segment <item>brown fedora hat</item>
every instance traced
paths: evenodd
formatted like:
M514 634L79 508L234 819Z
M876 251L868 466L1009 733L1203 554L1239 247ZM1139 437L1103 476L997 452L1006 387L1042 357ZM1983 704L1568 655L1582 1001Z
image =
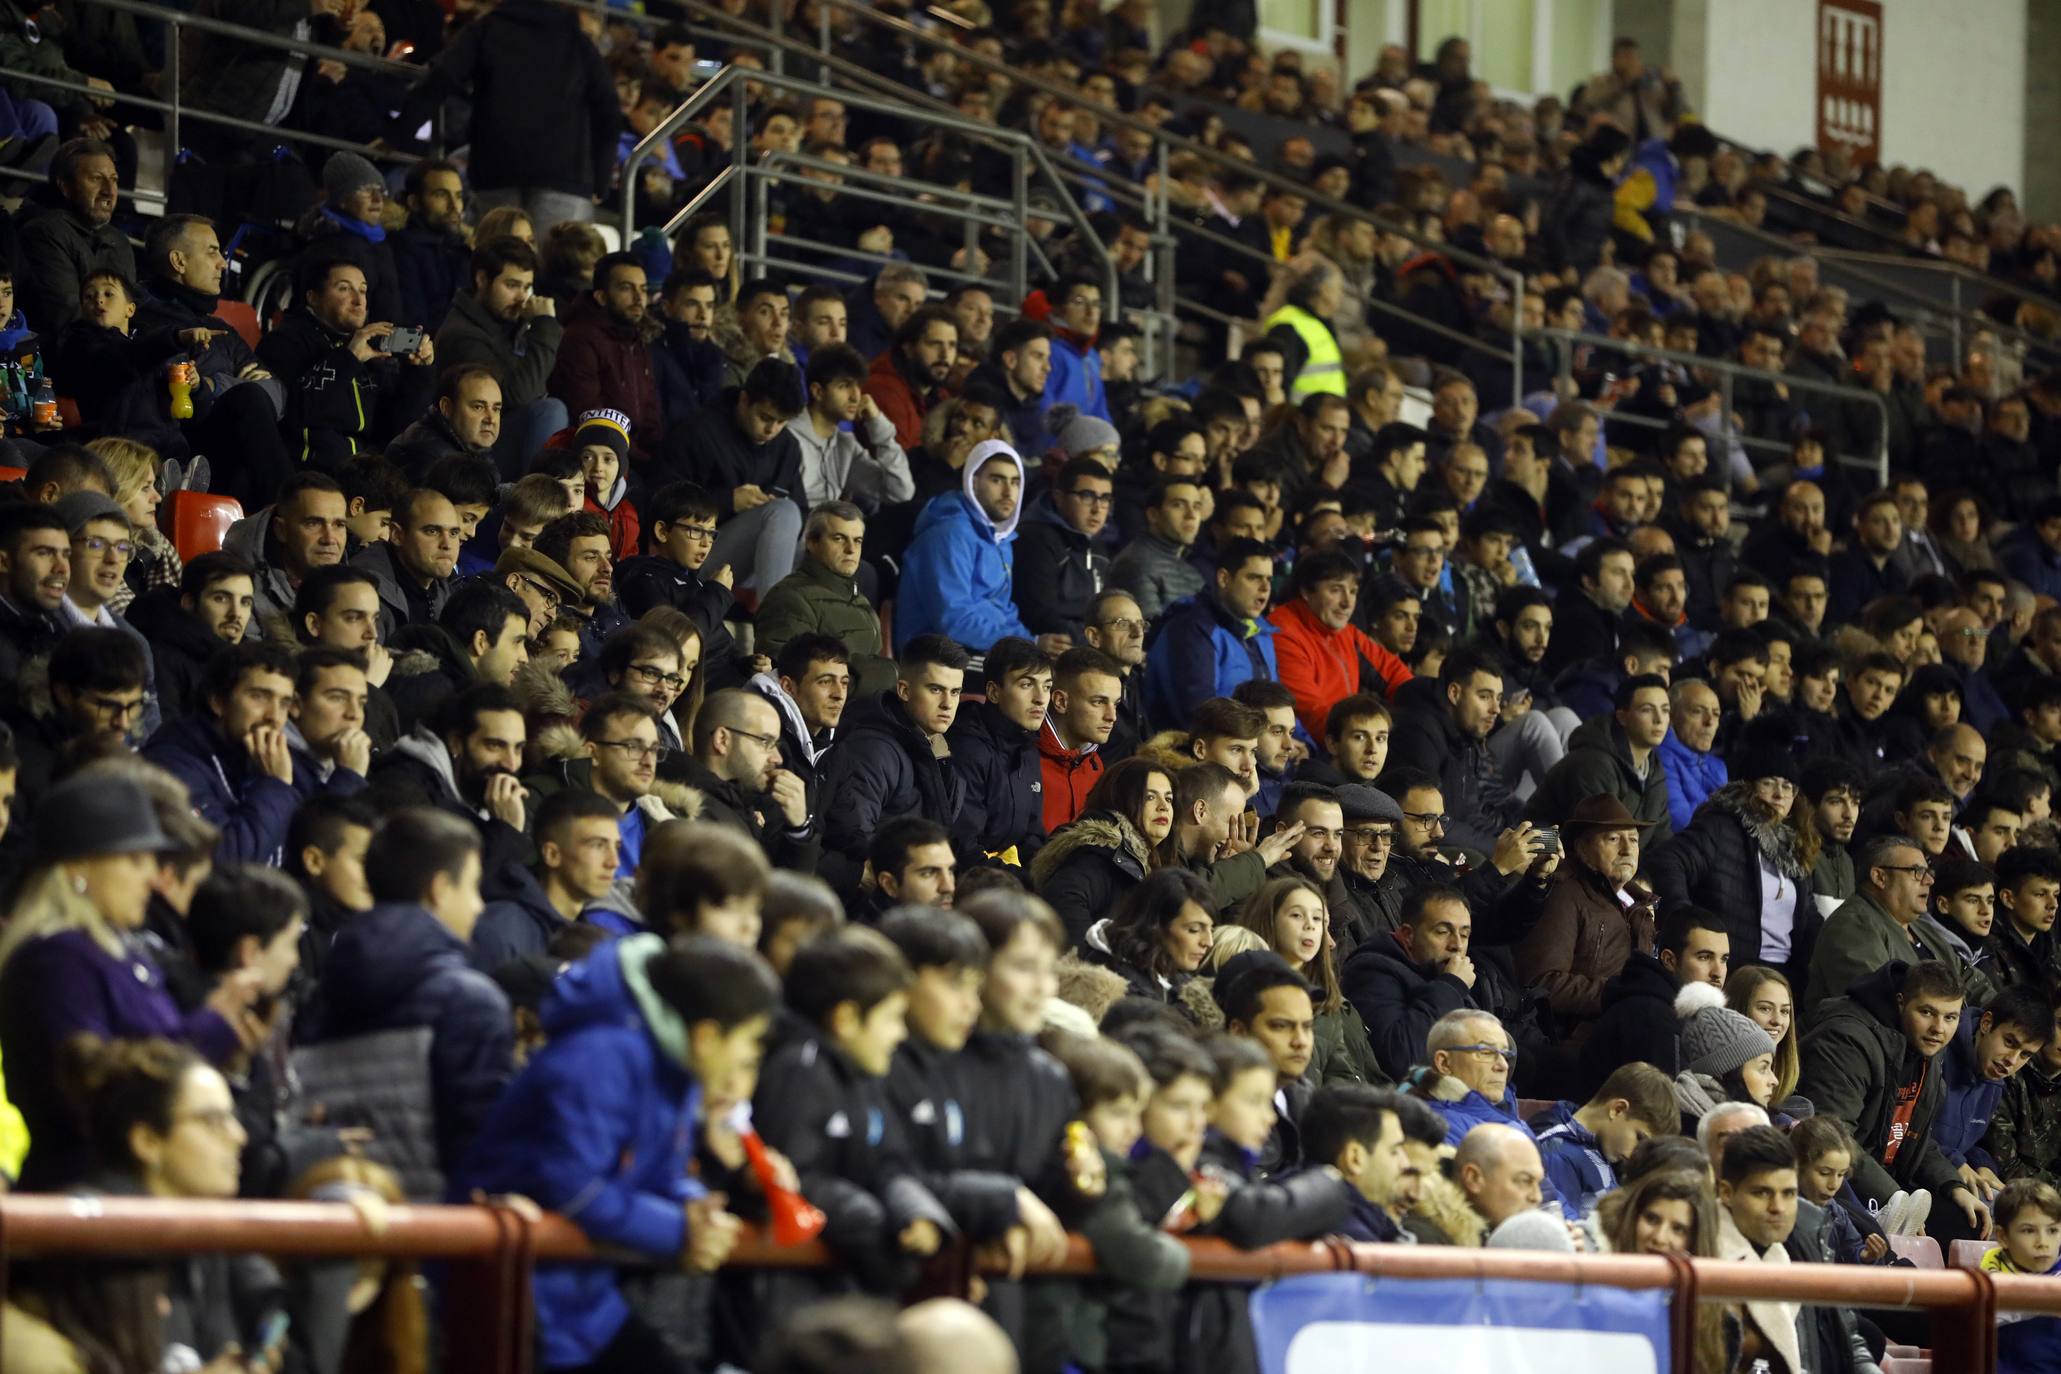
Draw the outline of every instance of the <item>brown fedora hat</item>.
M1641 829L1648 828L1657 823L1640 821L1625 808L1614 794L1598 794L1585 799L1577 805L1571 816L1561 822L1561 828L1588 827L1612 829L1630 827Z

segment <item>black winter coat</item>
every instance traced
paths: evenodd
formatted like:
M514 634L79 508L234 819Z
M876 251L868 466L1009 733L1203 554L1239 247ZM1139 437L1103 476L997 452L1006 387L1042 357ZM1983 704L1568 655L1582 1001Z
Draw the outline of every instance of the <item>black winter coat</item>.
M1109 811L1088 811L1054 833L1029 867L1031 887L1056 911L1066 928L1071 946L1083 950L1089 928L1113 911L1118 902L1146 878L1150 862L1144 839L1125 817Z
M495 983L470 965L466 946L419 905L383 903L345 924L329 950L307 1031L308 1044L342 1040L383 1031L426 1026L433 1032L429 1063L439 1163L446 1175L454 1171L513 1072L513 1016L506 996Z
M1034 634L1057 633L1084 643L1084 622L1095 597L1108 585L1111 558L1096 541L1072 528L1048 503L1036 503L1018 529L1014 554L1012 587L1022 619Z
M1846 1122L1860 1146L1854 1159L1853 1186L1862 1197L1880 1203L1900 1189L1930 1188L1940 1205L1951 1205L1950 1189L1958 1183L1955 1166L1941 1153L1931 1134L1946 1095L1940 1062L1924 1058L1902 1030L1897 994L1910 965L1896 961L1860 980L1848 995L1826 1002L1802 1043L1799 1088L1819 1111ZM1893 1121L1901 1091L1915 1087L1915 1104L1893 1160L1887 1167L1881 1162L1892 1137Z
M388 245L397 277L402 318L433 333L441 327L457 294L471 285L471 253L463 239L454 234L411 220L402 228L389 236Z
M1764 856L1796 893L1789 965L1807 967L1809 938L1818 926L1810 873L1797 854L1797 831L1746 812L1751 784L1733 781L1712 795L1697 811L1687 829L1653 850L1646 862L1646 872L1665 909L1684 902L1717 914L1726 921L1732 967L1763 962L1760 860Z
M1585 1102L1614 1070L1629 1062L1648 1062L1672 1077L1678 1072L1677 1024L1673 1001L1679 988L1674 976L1651 954L1634 949L1621 972L1606 984L1602 997L1602 1010L1580 1048L1578 1088Z
M533 856L529 838L502 820L483 816L481 810L459 796L447 770L431 765L424 756L431 751L442 751L448 760L447 748L425 729L402 736L394 748L377 755L367 779L366 800L383 814L403 806L430 806L467 821L481 833L483 881L492 882L509 867L527 864Z
M636 619L655 606L670 606L690 616L702 634L702 666L707 692L740 686L751 676L750 658L744 655L724 622L735 600L730 590L711 578L705 578L661 555L644 555L624 560L614 573L617 599L629 617Z
M209 660L229 645L215 636L198 616L181 605L178 587L164 587L147 592L132 603L126 618L150 642L155 689L162 719L172 721L201 705L201 685Z
M1543 667L1557 675L1569 667L1615 653L1622 622L1595 603L1575 581L1571 580L1555 599L1553 629Z
M824 874L839 888L855 889L873 837L883 820L917 813L953 831L964 802L965 784L955 760L934 755L931 739L918 728L892 690L853 710L824 769L822 793L825 799Z
M1036 732L1021 729L1005 718L997 707L985 702L963 703L948 736L955 771L964 781L964 799L952 834L961 864L972 864L987 855L1015 847L1025 863L1044 843L1042 772Z
M776 488L785 490L806 515L800 442L785 430L765 444L753 445L737 425L736 410L740 388L727 389L717 402L694 413L667 438L668 467L703 486L718 503L720 521L734 516L734 490L740 485L755 485L769 494Z
M575 13L548 0L508 0L468 27L434 60L394 122L400 131L413 132L451 95L471 94L470 177L476 190L540 187L580 196L606 195L613 174L621 116L612 77L599 51L580 29Z
M1405 1078L1413 1066L1427 1062L1426 1044L1430 1027L1445 1014L1468 1006L1489 1010L1488 1002L1476 1000L1476 990L1484 991L1485 965L1478 962L1475 990L1450 973L1412 962L1398 935L1378 936L1356 949L1340 971L1341 989L1365 1022L1381 1069L1397 1082Z
M701 792L703 819L742 831L763 848L773 866L803 873L815 873L822 857L822 845L813 822L799 830L788 827L786 817L769 797L745 793L737 783L720 779L691 755L683 752L670 757L661 768L661 775L669 781L683 782Z
M945 1207L958 1229L972 1241L985 1243L999 1238L1019 1219L1015 1193L1020 1181L1007 1173L967 1165L967 1097L978 1087L971 1081L965 1051L946 1052L913 1033L898 1048L887 1079L887 1094L894 1112L905 1124L920 1181Z
M349 335L333 332L304 309L290 310L260 343L257 359L283 384L288 398L284 425L288 449L310 465L334 474L350 456L395 434L427 408L435 387L436 368L400 363L384 356L362 363L349 349Z
M1389 767L1405 766L1421 769L1439 779L1446 811L1451 815L1447 833L1451 843L1488 854L1501 832L1516 822L1522 807L1503 782L1484 740L1463 738L1447 709L1400 710L1395 719L1390 744Z

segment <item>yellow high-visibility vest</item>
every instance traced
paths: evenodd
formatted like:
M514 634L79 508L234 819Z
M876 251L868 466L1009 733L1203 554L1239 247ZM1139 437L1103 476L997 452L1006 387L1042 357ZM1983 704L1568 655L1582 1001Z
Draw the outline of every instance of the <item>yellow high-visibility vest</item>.
M1290 304L1279 309L1263 323L1268 332L1284 322L1295 331L1305 347L1307 357L1289 388L1290 399L1299 400L1316 393L1327 393L1342 396L1347 392L1342 355L1334 334L1322 321L1301 307Z

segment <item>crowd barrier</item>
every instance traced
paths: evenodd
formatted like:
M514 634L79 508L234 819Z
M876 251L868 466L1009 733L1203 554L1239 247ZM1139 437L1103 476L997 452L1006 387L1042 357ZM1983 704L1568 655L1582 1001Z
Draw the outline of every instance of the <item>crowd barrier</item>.
M43 1255L169 1256L207 1251L256 1252L289 1259L369 1256L442 1262L445 1290L444 1314L451 1374L526 1374L532 1367L531 1268L540 1261L607 1261L570 1221L502 1204L393 1208L377 1232L347 1204L275 1202L206 1203L142 1199L16 1195L0 1197L0 1296L6 1292L11 1261ZM1689 1331L1695 1301L1760 1299L1927 1310L1936 1370L1984 1374L1994 1366L1997 1311L2061 1314L2061 1279L1985 1274L1970 1270L1824 1265L1767 1265L1641 1256L1586 1256L1429 1246L1351 1244L1336 1239L1241 1251L1220 1240L1190 1237L1191 1282L1258 1282L1304 1274L1356 1272L1370 1277L1532 1281L1672 1292L1674 1370L1688 1374ZM816 1268L833 1262L820 1242L784 1248L749 1227L728 1262L736 1268ZM964 1293L980 1268L969 1248L949 1248L926 1272L926 1293ZM1094 1257L1085 1240L1074 1237L1065 1260L1035 1272L1060 1277L1092 1274Z

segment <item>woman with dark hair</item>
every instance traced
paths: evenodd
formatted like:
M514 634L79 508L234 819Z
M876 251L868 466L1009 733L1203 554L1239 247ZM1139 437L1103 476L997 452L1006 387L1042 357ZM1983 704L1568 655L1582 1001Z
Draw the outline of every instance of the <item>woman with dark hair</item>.
M1214 926L1208 885L1198 876L1179 866L1156 870L1128 894L1112 916L1096 922L1086 933L1085 942L1089 959L1124 976L1130 994L1162 1002L1175 1002L1181 986L1200 968L1209 953Z
M1724 915L1730 940L1729 959L1734 966L1756 963L1799 970L1824 919L1816 913L1811 875L1820 847L1810 806L1796 806L1800 766L1791 751L1763 747L1742 750L1728 760L1731 779L1697 810L1688 827L1651 852L1646 872L1665 909L1681 903Z
M1957 489L1937 496L1930 504L1930 525L1934 541L1954 576L1974 571L1995 571L1997 563L1989 538L1991 517L1976 493L1963 489Z
M1090 927L1152 872L1174 863L1174 783L1166 769L1143 758L1129 758L1110 768L1089 792L1081 816L1057 830L1034 858L1028 872L1033 887L1063 920L1071 946L1081 948Z

